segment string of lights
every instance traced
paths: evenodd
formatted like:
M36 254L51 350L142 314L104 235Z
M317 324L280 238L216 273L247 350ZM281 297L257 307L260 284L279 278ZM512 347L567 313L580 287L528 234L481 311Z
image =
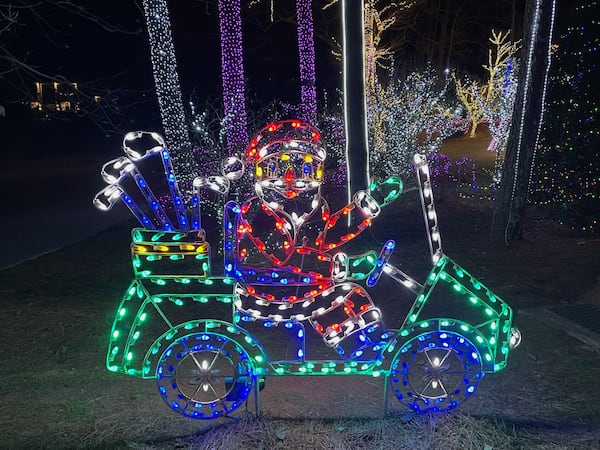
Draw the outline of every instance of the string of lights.
M552 59L552 46L556 7L556 0L552 0L551 11L550 28L547 45L546 60L546 69L544 75L543 85L541 99L540 118L539 118L532 158L531 166L534 167L535 163L536 154L539 146L542 129L546 103L547 88ZM529 192L533 175L533 170L529 171L528 188Z
M532 22L532 27L528 49L524 64L525 75L523 89L522 106L521 104L520 115L518 126L518 134L515 160L514 173L511 189L510 204L513 204L515 197L517 187L519 171L517 166L520 162L520 155L521 151L525 125L526 111L526 106L529 100L530 94L530 88L532 76L532 65L536 39L537 39L540 22L541 11L540 10L541 0L536 0L534 15Z

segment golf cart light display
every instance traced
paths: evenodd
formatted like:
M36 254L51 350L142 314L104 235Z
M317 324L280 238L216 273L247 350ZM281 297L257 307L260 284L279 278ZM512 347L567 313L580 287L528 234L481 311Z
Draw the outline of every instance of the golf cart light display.
M387 410L389 389L406 406L417 412L449 411L474 393L483 375L504 369L509 352L520 343L519 331L512 327L512 309L443 252L427 162L420 154L414 160L432 264L431 272L421 283L390 263L395 246L394 240L360 254L345 253L345 245L367 229L380 213L400 198L403 183L395 176L355 193L351 203L334 212L321 194L325 153L319 131L300 120L286 120L266 125L251 142L243 159L229 157L221 166L223 176L195 179L195 202L190 211L184 210L163 139L154 133L129 133L124 140L125 157L108 162L101 171L108 186L95 196L94 205L107 211L121 198L142 226L133 230L131 248L134 277L118 306L109 339L107 366L110 371L156 380L160 395L171 409L189 418L210 419L227 416L253 396L255 411L259 413L259 387L267 376L294 376L362 375L384 378L384 414ZM227 194L230 184L241 177L245 169L254 171L254 195L242 202L227 201L223 215L223 266L216 270L211 264L211 248L201 227L199 192L204 188ZM400 328L389 328L370 293L384 275L416 296ZM311 358L314 353L328 355L322 358Z

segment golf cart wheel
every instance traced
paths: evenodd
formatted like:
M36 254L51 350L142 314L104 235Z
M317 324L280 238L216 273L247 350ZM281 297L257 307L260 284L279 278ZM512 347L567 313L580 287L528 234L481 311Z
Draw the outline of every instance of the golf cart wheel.
M174 341L161 356L157 370L157 385L162 398L175 412L191 418L200 419L213 419L230 414L248 399L253 383L253 367L246 351L236 342L224 336L212 333L198 333L188 335Z
M447 411L456 407L474 393L483 374L480 354L474 345L461 335L452 332L438 331L431 331L413 338L405 343L395 357L392 364L389 378L392 390L401 403L418 413Z

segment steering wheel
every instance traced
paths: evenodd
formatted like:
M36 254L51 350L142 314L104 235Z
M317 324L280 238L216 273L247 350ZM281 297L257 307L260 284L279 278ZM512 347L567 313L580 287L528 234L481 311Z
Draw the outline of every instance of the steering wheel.
M374 270L372 271L367 279L367 286L372 287L377 283L385 266L389 260L390 257L395 247L395 241L389 239L383 246L376 262Z

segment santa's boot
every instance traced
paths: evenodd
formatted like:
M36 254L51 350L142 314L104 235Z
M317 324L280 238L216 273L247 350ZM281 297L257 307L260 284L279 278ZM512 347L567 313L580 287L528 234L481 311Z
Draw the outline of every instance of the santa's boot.
M369 361L380 358L381 352L390 336L383 323L379 309L375 307L368 293L360 286L353 283L346 283L336 286L336 294L341 294L334 297L328 308L321 307L313 312L310 321L313 326L322 336L327 345L336 349L340 355L346 359L352 359Z

